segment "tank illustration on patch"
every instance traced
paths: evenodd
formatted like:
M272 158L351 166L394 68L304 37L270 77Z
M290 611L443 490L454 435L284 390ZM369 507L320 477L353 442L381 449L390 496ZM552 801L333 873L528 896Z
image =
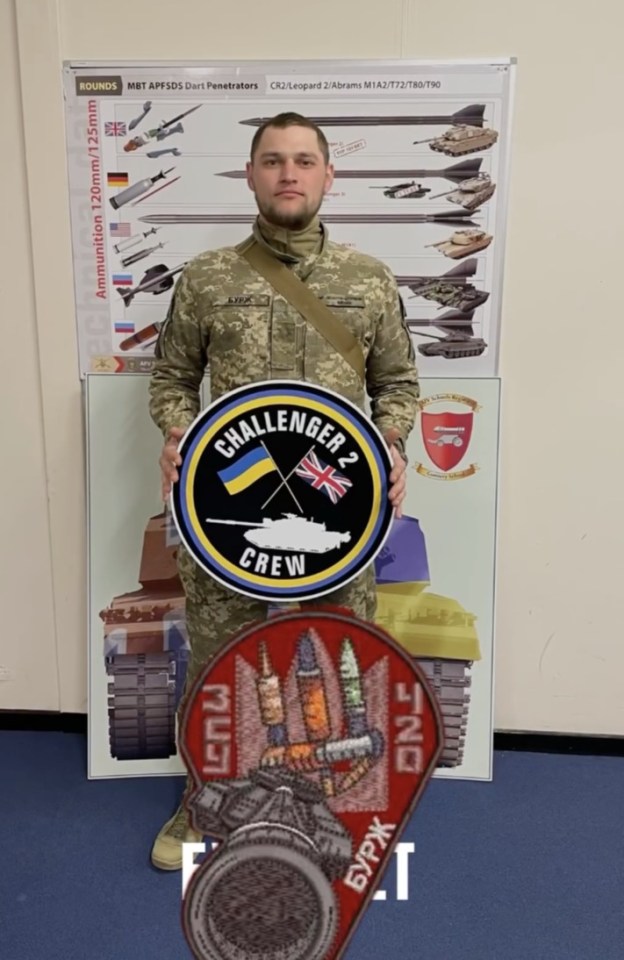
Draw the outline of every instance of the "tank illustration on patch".
M205 523L211 523L237 525L256 529L248 529L243 535L246 540L261 548L304 553L326 553L351 540L351 533L328 530L325 524L287 513L280 519L265 518L257 524L231 520L217 520L209 517Z

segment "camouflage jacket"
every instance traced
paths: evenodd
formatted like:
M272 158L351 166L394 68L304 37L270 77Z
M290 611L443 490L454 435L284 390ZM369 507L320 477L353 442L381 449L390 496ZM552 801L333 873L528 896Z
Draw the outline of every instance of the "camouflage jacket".
M268 245L255 222L254 237L286 263L355 335L366 357L366 388L352 367L232 246L204 252L188 263L182 271L156 346L156 360L150 384L150 414L165 436L171 427L187 428L200 411L199 387L208 367L212 399L252 382L274 379L302 380L335 390L364 410L368 393L372 419L382 432L396 425L404 442L413 426L416 414L419 386L412 342L404 321L396 283L390 270L381 261L330 241L323 226L320 250L297 259Z

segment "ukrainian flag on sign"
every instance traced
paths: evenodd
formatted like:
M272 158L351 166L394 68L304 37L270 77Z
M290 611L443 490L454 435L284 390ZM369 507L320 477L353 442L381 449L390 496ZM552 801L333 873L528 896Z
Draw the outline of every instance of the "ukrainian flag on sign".
M218 475L230 494L236 494L246 489L263 476L278 469L267 451L261 446L257 446L248 452L222 471L218 471Z

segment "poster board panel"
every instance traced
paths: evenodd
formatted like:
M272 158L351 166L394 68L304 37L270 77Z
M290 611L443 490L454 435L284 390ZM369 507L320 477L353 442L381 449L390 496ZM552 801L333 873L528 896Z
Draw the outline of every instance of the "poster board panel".
M472 779L492 779L494 676L494 624L500 387L499 379L421 380L421 410L407 446L409 465L404 515L417 518L426 548L428 582L407 584L378 584L378 620L418 658L439 695L446 728L446 747L436 775Z
M184 600L173 558L179 540L160 500L158 461L162 440L148 413L148 376L137 374L119 378L90 373L86 378L89 604L89 777L169 775L185 773L176 745L176 708L183 686L189 649L184 620ZM408 446L410 461L405 515L409 533L408 542L389 539L376 565L379 597L378 622L409 649L429 673L447 720L448 749L435 775L475 779L491 779L493 678L493 624L499 380L422 380L422 408ZM440 437L462 437L462 445L427 443ZM419 571L405 562L405 553L419 552ZM436 417L433 434L422 433L429 413ZM204 384L202 401L208 403L208 392ZM455 451L449 461L446 447Z

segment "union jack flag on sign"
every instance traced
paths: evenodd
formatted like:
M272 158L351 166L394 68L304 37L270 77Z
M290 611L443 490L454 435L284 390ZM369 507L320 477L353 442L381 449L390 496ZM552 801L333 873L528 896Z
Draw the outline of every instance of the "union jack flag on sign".
M105 136L111 136L115 137L120 136L125 136L127 132L126 123L122 122L105 122L105 129L104 127Z
M353 486L352 482L334 468L322 462L312 450L308 455L304 457L295 470L296 475L310 484L315 489L320 490L328 496L334 504Z

